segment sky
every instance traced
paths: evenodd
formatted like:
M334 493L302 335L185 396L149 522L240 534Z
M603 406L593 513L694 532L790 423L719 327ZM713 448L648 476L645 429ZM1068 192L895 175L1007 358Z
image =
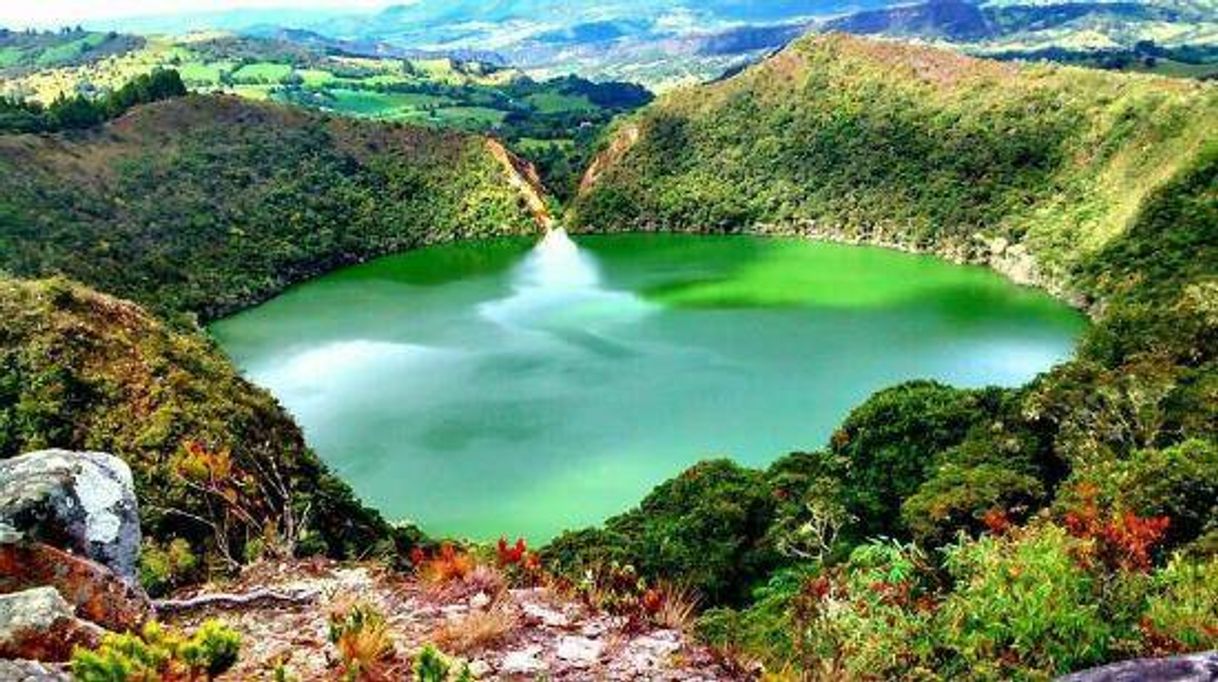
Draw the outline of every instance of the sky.
M110 19L143 16L222 11L246 8L257 9L294 8L349 9L353 11L373 9L391 4L409 4L387 0L276 0L0 0L0 26L12 28L39 27L54 27L104 21Z

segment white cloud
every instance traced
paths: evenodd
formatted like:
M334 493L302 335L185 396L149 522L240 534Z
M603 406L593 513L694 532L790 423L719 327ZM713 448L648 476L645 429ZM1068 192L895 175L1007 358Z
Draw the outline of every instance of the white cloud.
M391 4L409 4L387 0L313 0L302 3L296 0L41 0L0 0L0 26L13 28L36 27L51 27L118 18L221 11L237 9L269 9L284 8L307 9L350 9L354 12L382 7Z

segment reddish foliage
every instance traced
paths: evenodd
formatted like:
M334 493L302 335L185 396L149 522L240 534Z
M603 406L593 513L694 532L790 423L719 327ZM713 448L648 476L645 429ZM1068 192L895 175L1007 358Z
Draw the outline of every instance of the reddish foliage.
M1187 646L1174 637L1160 631L1148 618L1143 618L1139 624L1145 655L1159 657L1170 656L1185 653L1189 650Z
M641 599L641 605L644 611L650 615L656 614L664 604L664 596L657 590L653 588L645 591Z
M514 546L509 546L507 539L505 537L501 537L498 542L498 559L500 567L512 565L520 564L526 555L527 550L526 541L522 538L518 538Z
M829 577L824 574L807 582L804 587L804 593L816 600L822 600L828 596L832 590L832 583Z
M1063 520L1067 529L1073 536L1094 541L1100 558L1109 568L1137 571L1148 571L1152 564L1152 552L1155 546L1161 543L1170 524L1170 517L1141 517L1131 512L1103 514L1096 501L1096 491L1094 486L1084 484L1075 489L1081 504L1066 513Z
M1013 525L1006 511L996 507L988 511L983 515L982 520L989 532L994 535L999 536L1004 535Z
M417 553L412 550L412 561L418 557L422 561L415 562L415 566L421 577L431 582L441 584L456 580L462 580L473 570L475 563L468 553L459 551L451 543L443 543L435 554L428 560L421 550Z

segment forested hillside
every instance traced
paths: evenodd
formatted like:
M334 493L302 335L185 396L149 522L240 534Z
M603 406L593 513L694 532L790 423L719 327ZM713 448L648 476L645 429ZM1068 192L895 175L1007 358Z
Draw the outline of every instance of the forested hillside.
M939 50L833 35L805 38L777 56L727 81L693 90L675 92L620 126L619 134L585 179L585 189L575 203L573 221L579 229L630 229L791 231L932 250L954 259L987 262L1015 277L1062 292L1071 288L1082 262L1131 226L1147 197L1162 183L1196 165L1218 129L1218 88L1197 83L1050 66L1024 66L974 59Z
M1218 88L1079 70L989 63L926 49L833 36L808 39L730 81L670 95L624 124L588 175L573 214L579 229L786 232L911 248L990 265L1090 305L1095 322L1073 359L1018 389L961 390L919 381L880 392L858 407L821 448L783 458L764 471L726 461L703 463L659 487L639 506L597 528L563 535L545 551L550 563L574 574L597 566L633 564L647 577L684 576L714 607L698 623L704 637L802 679L1040 679L1112 660L1218 647L1218 164Z
M380 254L444 240L530 232L539 229L504 167L482 137L334 118L277 105L253 103L233 97L192 95L141 107L107 125L69 134L0 136L0 268L23 278L63 274L107 292L136 300L157 311L192 311L207 319L260 300L305 277Z

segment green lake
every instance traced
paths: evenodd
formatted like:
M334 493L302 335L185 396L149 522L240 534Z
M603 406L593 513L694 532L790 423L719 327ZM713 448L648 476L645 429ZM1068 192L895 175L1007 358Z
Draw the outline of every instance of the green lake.
M1016 286L987 270L882 249L755 237L632 235L569 238L556 231L543 241L503 240L427 248L351 267L295 287L269 302L214 324L210 331L251 380L271 390L303 426L310 444L369 503L391 518L415 521L430 534L486 539L522 536L539 543L563 530L596 523L637 503L653 486L702 458L727 457L759 467L790 451L820 448L848 411L878 389L913 378L931 378L958 386L1018 385L1070 356L1085 318L1041 292Z

